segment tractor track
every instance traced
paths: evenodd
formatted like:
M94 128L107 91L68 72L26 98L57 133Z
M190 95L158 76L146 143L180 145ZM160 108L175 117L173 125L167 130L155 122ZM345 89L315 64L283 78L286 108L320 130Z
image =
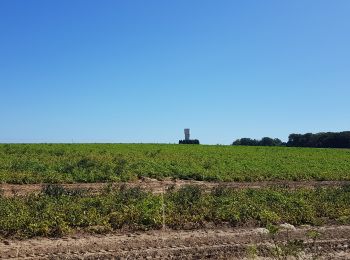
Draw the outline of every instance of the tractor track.
M98 183L65 183L61 184L65 189L70 190L81 189L93 194L99 193L109 186L110 187L118 188L123 186L128 188L139 187L147 191L154 193L161 193L171 187L178 189L187 185L196 185L208 191L218 186L239 189L244 189L248 188L255 189L271 187L277 187L293 189L304 188L308 188L313 189L319 187L340 187L350 185L350 181L274 181L244 182L212 182L188 180L160 180L145 178L139 181L131 182ZM0 193L4 196L14 196L18 195L21 196L34 193L40 193L45 184L8 184L0 184Z
M220 228L218 229L183 230L162 230L128 233L119 233L100 235L77 234L73 236L53 239L47 238L36 238L24 240L6 240L0 241L0 259L201 259L205 258L218 259L241 259L247 257L247 250L253 246L259 249L259 257L271 258L272 238L260 228L251 229L237 228ZM350 226L327 226L316 228L320 235L319 239L315 242L307 238L307 233L312 227L301 227L294 230L284 231L277 235L276 240L280 242L294 239L303 239L303 251L304 259L310 259L314 254L318 254L319 259L350 259Z

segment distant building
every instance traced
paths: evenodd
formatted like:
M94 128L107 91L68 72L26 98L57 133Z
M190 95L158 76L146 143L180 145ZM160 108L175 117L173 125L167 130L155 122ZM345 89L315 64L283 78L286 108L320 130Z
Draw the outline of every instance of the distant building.
M188 141L190 140L190 129L189 128L185 128L184 131L185 136L185 140Z
M190 138L190 130L189 128L185 128L184 130L185 138L184 140L179 140L179 144L200 144L199 140L196 139L192 140Z

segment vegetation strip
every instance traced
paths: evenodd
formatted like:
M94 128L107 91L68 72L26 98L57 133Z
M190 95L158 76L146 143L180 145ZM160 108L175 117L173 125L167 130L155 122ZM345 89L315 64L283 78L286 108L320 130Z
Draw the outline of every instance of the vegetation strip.
M218 187L210 192L206 192L198 186L184 186L178 190L170 189L163 195L150 193L137 188L106 189L102 194L94 195L87 195L79 190L66 190L60 187L46 187L42 194L23 197L0 197L0 235L4 237L15 236L29 237L38 236L59 236L78 231L83 231L93 233L106 233L114 230L127 229L137 230L160 229L164 226L174 229L203 227L210 223L217 225L227 224L233 226L262 226L286 222L295 225L309 224L314 225L321 225L330 223L343 224L350 224L350 190L348 186L337 188L300 189L292 190L280 188L248 189L237 190L223 187Z
M270 187L280 187L293 189L304 188L311 188L313 189L321 187L341 187L350 185L350 181L272 181L250 182L211 182L187 180L164 180L160 181L155 179L151 179L147 178L139 181L131 182L100 183L92 183L48 184L0 184L0 193L4 196L24 196L33 193L39 194L45 186L57 186L69 190L75 190L80 189L90 194L95 194L100 193L105 189L109 187L118 188L122 187L132 188L139 187L153 193L161 193L165 190L171 187L178 189L187 185L195 185L199 186L206 191L211 191L213 188L222 187L238 189L247 189L245 188L256 189Z
M159 179L170 178L186 180L213 181L256 181L289 180L295 181L308 180L345 180L350 181L350 149L324 149L277 147L243 147L223 146L140 144L0 144L0 183L22 184L27 183L50 183L95 182L134 181L143 177L147 177Z

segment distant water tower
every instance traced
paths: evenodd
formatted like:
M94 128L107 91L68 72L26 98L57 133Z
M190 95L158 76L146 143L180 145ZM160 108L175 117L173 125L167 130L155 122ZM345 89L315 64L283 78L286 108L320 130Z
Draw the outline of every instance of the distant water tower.
M185 128L184 130L185 138L186 141L190 140L190 129L189 128Z
M179 140L179 144L200 144L199 140L197 139L195 139L191 140L190 137L190 130L189 128L185 128L184 130L185 138L184 140Z

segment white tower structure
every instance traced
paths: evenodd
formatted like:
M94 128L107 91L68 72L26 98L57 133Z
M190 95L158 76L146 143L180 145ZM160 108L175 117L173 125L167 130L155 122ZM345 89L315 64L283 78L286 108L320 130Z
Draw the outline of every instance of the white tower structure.
M189 128L185 128L184 130L185 138L186 141L190 140L190 129Z

